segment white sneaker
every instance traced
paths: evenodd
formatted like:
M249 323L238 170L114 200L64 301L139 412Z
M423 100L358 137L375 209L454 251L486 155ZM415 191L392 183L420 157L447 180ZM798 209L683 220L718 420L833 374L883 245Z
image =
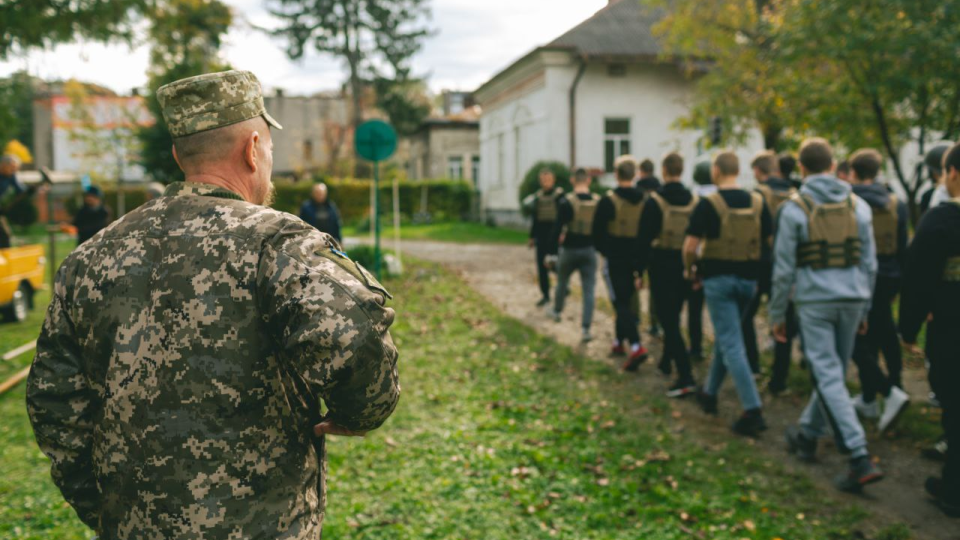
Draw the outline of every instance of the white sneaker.
M561 315L551 307L546 308L546 313L549 318L556 322L560 322L561 320Z
M892 427L901 414L909 405L910 399L908 394L896 386L892 386L890 394L885 398L883 410L878 426L881 433L885 432Z
M873 402L869 403L864 402L862 394L857 394L853 399L853 404L858 414L865 418L872 419L876 419L880 417L880 409L879 404L875 399Z
M581 341L582 343L586 343L591 342L593 338L591 334L589 329L585 328L584 328L582 332L582 337Z

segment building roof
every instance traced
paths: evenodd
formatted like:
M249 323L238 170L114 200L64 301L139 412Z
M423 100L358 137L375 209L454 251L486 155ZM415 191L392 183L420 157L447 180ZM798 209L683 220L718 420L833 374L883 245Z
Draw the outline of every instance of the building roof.
M610 3L591 17L548 44L547 47L562 47L574 49L582 56L605 57L657 57L661 52L661 48L653 34L652 29L662 16L659 11L643 5L639 0L617 0Z

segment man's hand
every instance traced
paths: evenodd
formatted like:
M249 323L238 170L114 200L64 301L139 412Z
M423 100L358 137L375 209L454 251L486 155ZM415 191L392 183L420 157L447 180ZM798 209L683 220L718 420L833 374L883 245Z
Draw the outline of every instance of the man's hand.
M314 433L316 436L331 435L354 437L364 437L367 432L356 432L348 430L330 421L324 421L314 426Z
M643 278L638 276L636 277L635 278L634 285L636 290L642 290L643 286Z
M787 343L787 328L786 323L779 323L772 326L772 333L776 341L780 343Z
M862 321L858 330L858 334L862 336L867 334L869 329L869 325L867 321L865 319L863 322Z

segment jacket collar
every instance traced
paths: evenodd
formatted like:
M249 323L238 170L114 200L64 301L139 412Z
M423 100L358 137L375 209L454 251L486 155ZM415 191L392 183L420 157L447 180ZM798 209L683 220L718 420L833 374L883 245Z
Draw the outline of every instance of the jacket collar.
M245 201L240 195L227 189L209 184L188 182L174 182L167 186L164 192L163 196L204 196Z

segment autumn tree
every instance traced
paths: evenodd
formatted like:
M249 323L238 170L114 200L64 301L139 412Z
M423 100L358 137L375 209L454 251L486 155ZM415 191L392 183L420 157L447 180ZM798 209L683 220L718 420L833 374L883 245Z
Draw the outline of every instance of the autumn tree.
M161 107L155 96L156 89L165 84L187 77L230 69L221 59L219 53L223 38L231 26L233 18L229 7L218 0L164 0L158 4L150 14L151 24L148 36L151 44L147 106L157 121L154 125L141 129L138 134L142 142L141 163L153 178L164 183L182 179L182 174L172 155L172 139L162 116Z
M268 9L280 22L280 26L271 33L287 41L287 55L293 59L302 58L311 47L318 52L332 55L343 60L348 69L348 81L352 102L352 124L354 128L363 121L363 96L366 83L373 80L393 81L398 84L382 84L380 90L388 105L396 104L404 97L404 84L410 80L410 59L421 49L423 41L429 34L424 21L429 15L428 0L265 0ZM409 112L408 108L401 112L401 117ZM409 102L397 108L409 107Z
M0 148L4 147L10 140L17 140L32 151L33 147L33 101L37 92L43 85L41 81L24 71L18 71L5 78L0 79Z

